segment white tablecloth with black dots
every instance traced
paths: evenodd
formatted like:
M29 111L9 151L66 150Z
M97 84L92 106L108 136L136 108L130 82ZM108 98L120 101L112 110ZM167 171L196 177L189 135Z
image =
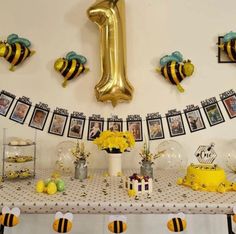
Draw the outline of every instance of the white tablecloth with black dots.
M0 208L4 206L13 207L19 207L22 213L54 213L58 211L65 212L70 212L78 214L146 214L176 213L181 212L195 214L232 214L233 205L236 205L236 192L228 192L223 194L212 192L207 192L193 191L189 188L182 186L176 184L177 178L185 175L181 172L169 171L156 171L153 182L153 191L149 196L145 195L141 195L135 198L128 196L127 191L123 188L122 177L104 177L104 170L94 170L89 172L90 178L81 182L69 176L61 178L65 180L66 186L65 192L59 192L53 195L49 195L42 193L36 193L35 189L35 185L38 179L45 179L49 177L50 173L46 171L37 172L36 178L32 179L13 181L6 181L0 184ZM125 170L124 175L132 175L136 170ZM229 173L228 179L235 182L236 176Z

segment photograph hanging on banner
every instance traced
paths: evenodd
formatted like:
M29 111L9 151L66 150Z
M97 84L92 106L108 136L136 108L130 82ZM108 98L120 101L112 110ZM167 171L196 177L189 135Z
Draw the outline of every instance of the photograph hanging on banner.
M66 115L58 114L54 112L52 117L50 125L49 130L48 132L55 135L63 136L64 134L64 132L68 116L69 115Z
M231 119L236 117L236 94L234 94L222 100L223 103L228 114Z
M195 132L200 130L205 129L205 125L201 114L200 109L195 109L197 110L187 111L186 110L185 114L190 130L190 132Z
M31 105L22 101L18 100L15 105L10 117L10 119L19 123L22 124L24 123L29 111L31 107Z
M154 118L152 119L148 119L146 120L147 124L147 128L148 132L149 140L153 140L162 139L164 138L164 134L162 120L161 118Z
M107 126L107 130L109 130L113 132L117 131L119 132L123 131L123 121L109 121L108 119Z
M14 97L9 95L3 91L0 94L0 115L7 116L8 112L9 111L12 104L15 98Z
M131 132L132 133L134 137L136 142L141 141L143 141L142 125L142 120L127 120L127 130Z
M212 104L211 104L203 107L206 115L209 122L210 126L213 126L221 123L225 121L220 109L220 108L217 102Z
M185 130L183 122L182 115L180 114L176 114L178 115L168 116L167 118L167 122L171 138L172 137L178 136L182 135L185 135Z
M88 133L87 140L92 141L98 137L99 137L101 133L103 130L104 125L104 121L102 120L89 119L88 129Z
M75 117L71 116L69 124L68 135L68 137L72 138L81 139L83 138L83 134L85 121L85 118L83 118Z
M43 130L46 123L47 117L48 119L49 110L46 110L36 106L34 109L29 125L30 127L35 128L39 130Z

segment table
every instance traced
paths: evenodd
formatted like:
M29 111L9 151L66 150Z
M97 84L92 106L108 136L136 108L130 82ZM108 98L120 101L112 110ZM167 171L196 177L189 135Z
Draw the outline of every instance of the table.
M230 215L233 211L233 207L236 203L236 192L230 192L222 194L218 193L193 191L189 188L182 186L176 184L177 178L183 176L184 172L158 170L154 175L153 192L150 198L146 195L139 196L137 201L134 197L128 197L127 192L123 187L122 177L104 177L105 170L92 170L88 172L91 178L81 182L68 176L63 178L66 183L66 189L64 193L58 193L54 195L40 194L35 192L35 184L38 179L45 179L49 177L50 171L37 171L37 178L18 181L7 181L2 184L0 191L0 206L19 207L22 213L31 214L38 213L42 214L47 213L56 213L57 211L70 212L77 214L116 214L120 213L125 214L162 214L183 212L187 214L223 214ZM130 175L138 170L131 169L124 172L125 175ZM236 176L232 174L228 174L228 179L235 182ZM230 225L231 218L228 223Z

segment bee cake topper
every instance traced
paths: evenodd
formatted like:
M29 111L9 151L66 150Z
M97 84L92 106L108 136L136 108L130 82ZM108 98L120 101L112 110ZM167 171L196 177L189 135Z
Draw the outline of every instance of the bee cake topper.
M12 209L9 209L11 208L5 206L5 207L2 208L2 213L0 215L0 225L7 227L11 227L16 226L19 222L20 209L17 207L16 207Z
M167 55L163 57L160 59L160 63L161 67L156 69L157 72L162 74L166 80L177 86L177 87L180 92L184 92L183 88L180 84L183 79L192 75L194 71L194 66L191 62L190 60L184 61L183 62L183 57L181 53L177 51L176 51L171 54L172 55Z
M183 213L180 213L176 214L170 214L168 217L167 228L172 232L181 232L185 230L187 225L186 218L185 219L185 214Z
M7 41L0 41L0 57L4 57L11 65L9 69L10 71L14 71L15 67L23 62L29 57L35 53L35 51L31 50L30 51L31 42L27 39L19 37L17 34L12 34L8 36Z
M61 212L57 212L55 215L55 219L53 223L53 227L54 231L55 231L59 233L65 233L70 232L72 228L73 214L71 213L62 214Z
M60 73L64 78L64 80L62 84L63 87L66 87L67 83L67 81L77 77L81 74L90 70L88 68L84 66L87 61L87 60L84 56L76 54L74 51L72 51L68 53L67 54L65 58L59 58L55 61L54 65L54 69Z
M198 147L197 152L196 150L195 155L200 163L208 164L212 164L216 158L217 156L217 155L214 149L212 148L216 145L214 143L210 143L212 144L204 146L203 145Z
M230 32L224 35L222 41L223 42L219 44L218 47L227 54L228 57L231 61L236 62L236 49L235 45L236 41L236 32L234 32L230 31Z
M126 231L127 229L127 217L123 215L113 215L109 216L108 226L108 230L113 233L122 233Z

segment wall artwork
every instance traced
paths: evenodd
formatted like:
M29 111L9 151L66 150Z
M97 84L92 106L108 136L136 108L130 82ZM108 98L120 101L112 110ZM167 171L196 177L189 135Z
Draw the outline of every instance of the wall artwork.
M225 121L219 106L217 101L215 97L211 98L201 102L202 105L208 120L210 126L213 126L221 123Z
M29 98L23 96L23 97L18 99L13 110L11 114L10 119L19 123L22 124L25 122L27 116L32 104Z
M50 125L48 132L55 135L63 136L64 134L66 123L68 118L68 114L67 110L59 108L57 108L53 113L53 114Z

